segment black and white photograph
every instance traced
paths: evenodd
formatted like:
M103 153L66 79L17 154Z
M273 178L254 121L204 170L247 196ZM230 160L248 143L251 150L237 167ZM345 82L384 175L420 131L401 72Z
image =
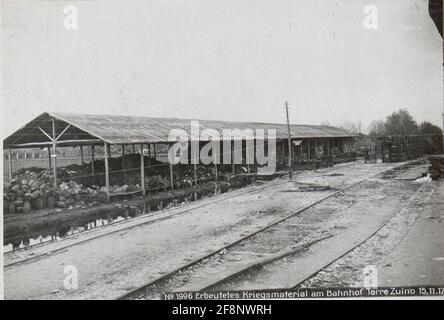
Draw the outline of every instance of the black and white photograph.
M157 300L172 304L165 316L197 318L270 315L278 311L275 300L444 300L444 207L443 0L5 0L1 2L1 74L2 190L0 295L5 300ZM227 301L212 308L199 304Z

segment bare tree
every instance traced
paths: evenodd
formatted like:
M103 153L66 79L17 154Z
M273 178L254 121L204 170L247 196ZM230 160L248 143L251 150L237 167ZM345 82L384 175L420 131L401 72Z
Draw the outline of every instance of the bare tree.
M352 133L358 134L361 133L362 125L361 121L351 122L353 121L346 120L343 124L338 127L340 127Z

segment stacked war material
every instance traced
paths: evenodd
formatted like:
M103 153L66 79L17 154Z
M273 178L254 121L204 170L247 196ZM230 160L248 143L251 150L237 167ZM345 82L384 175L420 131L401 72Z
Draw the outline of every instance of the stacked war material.
M10 182L4 185L4 214L23 213L28 213L32 210L37 210L45 208L58 208L81 207L86 205L82 200L81 193L87 193L94 192L91 188L84 189L83 186L71 181L63 182L56 188L54 188L51 170L39 168L31 168L27 169L22 169L18 171ZM59 173L62 173L62 168Z
M402 158L401 149L399 146L391 146L389 152L389 162L400 162Z
M433 180L437 180L444 177L444 155L437 155L433 156L429 156L428 161L429 159L429 173L432 179Z
M105 176L103 172L104 168L104 160L96 160L94 164L95 176L91 175L91 163L82 165L73 165L57 168L58 186L54 187L52 169L39 168L35 167L17 170L9 183L4 184L4 214L27 213L34 210L61 208L74 209L106 202ZM130 196L142 190L140 183L140 155L127 155L122 166L122 158L110 159L110 193L121 195L127 194ZM144 161L149 166L145 171L145 186L147 191L165 191L171 189L170 168L169 163L163 163L152 159ZM191 187L194 183L194 165L180 165L173 166L173 185L175 189ZM197 174L198 184L203 184L214 181L216 174L214 166L197 165ZM231 165L226 167L221 164L218 168L220 178L224 172L231 169ZM256 166L251 166L250 171L256 171ZM239 168L246 172L247 168Z

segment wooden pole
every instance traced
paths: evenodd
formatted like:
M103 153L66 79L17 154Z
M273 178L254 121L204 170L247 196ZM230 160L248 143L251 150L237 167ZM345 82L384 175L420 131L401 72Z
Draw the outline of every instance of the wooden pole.
M105 154L104 153L105 171L105 180L106 194L106 198L107 202L110 202L109 180L109 166L108 162L109 150L109 145L105 142L104 146L104 150Z
M196 156L195 154L193 154L194 158L193 156L194 161L192 162L194 162L193 166L194 180L195 185L199 184L198 183L197 170L197 163L199 159L199 158L198 154L196 159L195 155Z
M145 176L144 159L143 149L143 145L142 143L140 147L141 163L141 181L142 191L142 195L145 196Z
M311 155L310 144L310 140L307 140L307 146L308 150L307 148L308 159L311 159Z
M173 166L171 162L170 163L170 177L171 191L175 190L174 189L173 173Z
M12 153L11 149L9 149L8 156L9 172L9 182L13 181L12 180Z
M53 141L53 156L52 154L53 162L53 168L54 188L57 188L57 172L56 149L56 141L55 124L55 120L56 119L52 118L52 123Z
M123 145L121 145L122 152L121 155L121 167L123 179L125 180L125 167L124 163L125 164L124 160L125 150L125 146ZM134 145L133 146L134 148Z
M245 140L245 145L246 157L247 173L250 174L249 156L249 152L248 147L247 140Z
M48 148L48 153L49 167L51 170L52 166L51 151L50 147L48 145L47 150Z
M289 175L289 179L292 179L292 168L291 149L291 130L289 120L288 103L287 101L285 102L286 110L287 125L288 135L288 165Z
M235 174L235 168L234 153L234 141L232 141L231 144L231 153L232 169L232 174Z
M317 150L318 146L317 139L315 139L315 158L317 158L318 154Z
M95 174L94 165L95 158L94 160L95 156L94 154L95 150L95 146L93 145L91 145L91 168L92 176L96 175Z
M81 161L82 166L84 163L83 147L84 146L80 146Z
M215 174L215 181L219 180L218 179L218 171L216 158L217 156L215 152L214 151L213 162L214 160Z

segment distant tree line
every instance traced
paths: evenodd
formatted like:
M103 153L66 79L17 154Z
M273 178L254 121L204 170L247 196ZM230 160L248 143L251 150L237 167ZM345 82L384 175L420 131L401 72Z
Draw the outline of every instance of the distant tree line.
M442 134L442 129L439 127L427 121L422 122L418 124L409 113L406 109L401 109L389 115L385 120L377 120L372 122L369 127L369 135L372 136L397 135L407 135L430 134Z

